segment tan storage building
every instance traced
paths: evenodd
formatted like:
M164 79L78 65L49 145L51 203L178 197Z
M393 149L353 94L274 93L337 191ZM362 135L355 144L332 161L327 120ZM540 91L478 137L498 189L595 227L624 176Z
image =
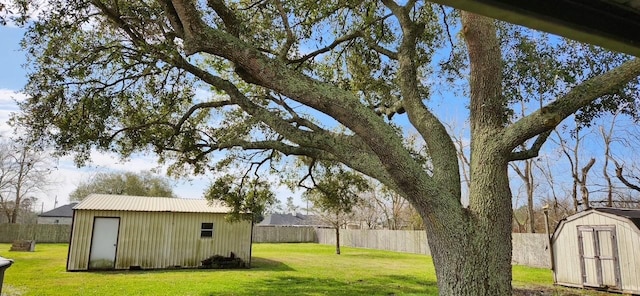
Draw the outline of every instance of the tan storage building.
M202 199L188 199L92 194L74 207L72 229L67 264L67 271L118 269L153 269L176 268L193 268L201 266L201 261L214 255L228 256L232 253L249 265L251 260L252 228L252 221L229 222L225 220L225 215L230 209L220 204L212 204Z
M554 280L556 284L566 286L597 289L636 294L640 294L640 210L632 209L604 208L594 208L576 214L566 218L559 223L552 237Z

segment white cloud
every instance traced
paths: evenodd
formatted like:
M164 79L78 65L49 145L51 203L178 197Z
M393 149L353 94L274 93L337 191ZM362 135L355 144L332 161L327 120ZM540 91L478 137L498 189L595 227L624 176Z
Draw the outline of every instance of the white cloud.
M0 137L8 137L12 134L12 129L7 123L11 114L14 111L10 111L2 110L0 108Z
M27 96L23 93L8 89L0 89L0 110L18 110L18 106L16 105L16 101L21 102L25 100Z
M30 21L38 20L42 16L44 12L50 8L48 1L32 0L27 3L29 3L29 9L27 12ZM11 18L15 18L20 17L19 12L20 10L17 6L17 4L13 4L10 2L6 4L8 9L6 9L0 13L7 20L7 26L12 27L19 27L19 25L12 21L11 22Z
M18 112L19 108L16 103L16 101L22 101L26 99L26 95L22 93L15 91L7 89L0 89L0 136L5 137L9 137L13 129L7 123L12 113Z
M116 171L150 171L158 168L157 157L146 155L133 155L130 159L122 160L118 154L93 151L91 154L91 161L90 165Z

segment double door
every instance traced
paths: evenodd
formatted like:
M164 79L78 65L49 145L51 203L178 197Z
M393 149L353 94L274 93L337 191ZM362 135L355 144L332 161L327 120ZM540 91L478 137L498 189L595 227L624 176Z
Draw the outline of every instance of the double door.
M619 262L615 226L578 226L578 237L579 243L580 261L583 285L585 286L601 288L618 288L621 286Z

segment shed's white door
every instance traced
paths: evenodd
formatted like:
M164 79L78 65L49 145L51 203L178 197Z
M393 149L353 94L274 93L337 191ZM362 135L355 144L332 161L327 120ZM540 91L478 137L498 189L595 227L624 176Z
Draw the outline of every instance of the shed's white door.
M119 218L94 217L94 223L90 253L89 264L89 269L113 269L115 265L117 243L119 223Z
M610 287L608 288L620 287L620 275L617 244L615 233L615 226L578 226L579 249L581 260L581 266L583 285L595 287Z

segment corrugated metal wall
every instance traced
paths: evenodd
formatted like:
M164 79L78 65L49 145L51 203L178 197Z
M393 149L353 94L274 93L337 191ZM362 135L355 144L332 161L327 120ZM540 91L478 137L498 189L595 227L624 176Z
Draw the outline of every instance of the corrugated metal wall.
M615 226L621 277L622 289L625 291L631 291L640 292L640 235L633 225L627 223L625 219L614 219L597 212L593 212L586 215L565 223L559 231L553 243L556 272L556 281L561 284L567 284L571 285L582 286L577 226L584 225L611 225Z
M251 223L247 221L232 223L225 221L224 214L199 213L139 212L76 210L75 219L69 253L67 270L86 270L88 265L91 243L91 239L94 217L120 217L119 233L115 269L127 269L131 266L139 266L143 268L194 267L199 266L201 260L214 255L228 256L232 252L246 262L250 262L251 242ZM214 222L213 238L200 238L201 224L205 222Z

